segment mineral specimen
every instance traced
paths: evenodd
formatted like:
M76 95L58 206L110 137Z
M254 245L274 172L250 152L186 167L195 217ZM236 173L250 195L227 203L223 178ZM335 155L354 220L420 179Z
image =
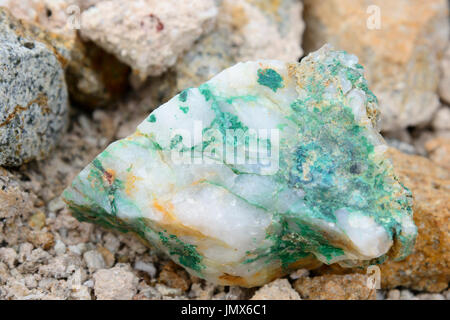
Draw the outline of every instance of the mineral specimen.
M314 268L322 263L349 266L360 266L384 261L388 257L401 260L408 255L414 245L416 230L412 217L412 194L396 178L391 164L384 154L387 148L376 127L378 113L376 97L369 90L357 57L326 46L297 63L286 63L272 60L238 63L197 88L186 89L148 116L133 135L112 144L81 172L63 196L78 220L95 222L125 232L134 232L144 240L169 254L173 260L195 275L223 285L258 286L297 268Z

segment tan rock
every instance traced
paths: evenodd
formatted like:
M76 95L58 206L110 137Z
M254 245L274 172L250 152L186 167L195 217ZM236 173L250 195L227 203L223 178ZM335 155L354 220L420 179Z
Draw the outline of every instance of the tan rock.
M54 279L64 279L69 277L73 274L75 270L79 269L82 265L82 261L80 256L73 254L69 253L51 258L48 264L45 264L44 261L35 261L40 263L39 267L38 265L39 272L42 276L47 277Z
M447 45L449 35L448 0L376 0L368 2L364 0L305 0L305 21L308 27L305 34L304 47L307 52L315 50L327 42L333 44L337 49L341 49L357 55L365 69L370 88L380 100L382 130L389 131L428 123L439 106L437 91L439 83L439 60L442 56ZM380 24L376 24L378 16Z
M346 275L324 275L311 278L307 277L303 277L299 279L294 283L294 287L300 294L303 299L312 300L376 300L376 289L371 289L368 285L368 278L366 275L356 274L348 274Z
M23 0L19 1L15 0L0 0L0 6L8 8L15 17L19 19L23 19L30 22L35 23L40 25L49 31L62 34L70 34L72 38L77 31L68 22L69 13L67 9L72 5L77 5L79 0Z
M439 92L441 99L450 105L450 42L449 44L446 51L441 63L441 78L439 86Z
M97 249L98 252L100 252L105 262L106 266L106 267L110 268L114 265L115 261L115 257L113 253L106 248L102 246L99 246Z
M427 151L431 160L441 166L450 170L450 137L446 138L447 137L439 137L429 141L424 145Z
M171 261L167 262L160 273L158 279L159 282L164 284L169 287L179 289L183 292L186 292L190 288L191 282L188 275L186 271Z
M299 294L293 289L291 285L287 279L279 279L265 285L258 290L250 300L301 300Z
M16 244L21 241L25 240L26 234L22 230L28 227L27 220L32 213L35 196L25 191L20 185L18 180L9 172L1 167L0 168L0 243L6 243L11 246Z
M11 248L0 248L0 262L2 262L6 264L10 269L14 268L14 265L17 258L17 254L15 250Z
M40 247L44 249L44 250L48 250L53 247L55 243L53 234L44 230L34 230L27 233L27 240L32 243L35 247Z
M243 61L265 59L274 59L289 62L297 61L302 56L301 41L304 25L302 18L302 2L295 0L268 1L262 0L223 0L219 9L217 25L213 32L202 37L180 60L175 67L177 78L177 90L183 90L189 87L194 87L199 85L226 68L231 66L238 62Z
M21 214L25 215L30 214L33 208L33 197L24 191L20 186L20 185L13 175L6 170L0 167L0 219L11 218ZM0 240L1 238L1 232L0 234Z
M388 288L402 286L421 291L439 292L447 288L450 280L450 171L423 157L406 155L391 149L390 154L393 160L396 171L400 180L413 192L414 200L414 219L418 229L418 236L413 253L404 260L399 262L389 261L381 266L382 286Z
M36 230L40 230L45 226L46 222L46 218L45 214L41 211L38 211L30 217L29 222L28 222L30 227Z
M98 300L131 300L136 293L137 293L138 279L130 270L128 265L120 264L111 269L102 269L96 272L93 277L95 282L94 287L95 295Z
M433 128L437 131L450 131L450 107L448 106L442 106L436 113L434 117L434 119L432 123ZM448 88L449 92L450 90L450 86Z
M185 50L189 49L198 38L213 27L217 13L217 9L213 0L182 1L172 0L161 1L157 0L131 0L127 1L105 1L101 2L82 13L81 34L87 39L91 40L109 52L115 54L118 59L129 65L142 80L150 76L158 76L175 64L176 60Z
M78 4L80 7L82 11L83 11L103 1L107 1L105 0L77 0Z

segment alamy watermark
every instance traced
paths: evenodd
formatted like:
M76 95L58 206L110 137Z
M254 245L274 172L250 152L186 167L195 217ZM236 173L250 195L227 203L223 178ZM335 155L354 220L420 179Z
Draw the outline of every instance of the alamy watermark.
M372 290L381 289L381 271L379 267L375 265L372 265L367 268L366 273L367 277L366 286L370 289Z
M67 20L67 24L70 29L75 30L80 30L81 28L81 9L79 6L75 5L71 5L66 8L66 13L68 17Z
M367 7L366 13L369 15L366 21L366 25L369 30L380 30L381 28L381 9L379 6L375 5L371 5Z
M179 129L172 130L170 142L171 158L172 162L176 164L222 164L236 166L252 167L260 173L266 175L271 175L276 173L279 169L280 145L280 133L278 129L263 129L241 128L221 130L217 128L204 128L202 121L194 121L193 126L193 130Z

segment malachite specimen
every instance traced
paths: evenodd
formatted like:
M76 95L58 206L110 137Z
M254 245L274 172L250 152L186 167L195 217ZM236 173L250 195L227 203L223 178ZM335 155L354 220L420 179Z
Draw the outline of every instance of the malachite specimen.
M150 244L166 252L176 262L195 275L225 285L258 286L297 268L314 268L321 264L338 263L345 267L362 266L382 262L387 258L402 259L410 253L415 241L417 230L412 217L412 195L395 176L391 162L384 156L387 146L377 130L377 99L369 89L363 75L363 69L355 56L326 46L297 63L262 61L240 63L224 71L198 88L187 89L157 109L141 124L133 135L112 144L81 172L64 194L65 201L79 220L93 222L125 232L133 232Z

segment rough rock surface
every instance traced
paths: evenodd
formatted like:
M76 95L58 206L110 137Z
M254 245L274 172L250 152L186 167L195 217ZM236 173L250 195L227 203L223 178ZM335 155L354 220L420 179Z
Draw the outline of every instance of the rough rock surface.
M180 60L175 67L175 71L177 79L176 89L180 91L190 87L195 87L208 80L222 70L231 66L240 61L249 61L263 59L271 59L289 62L295 62L302 56L301 39L304 27L302 17L302 2L294 0L269 1L253 0L222 0L220 4L217 24L213 32L203 36Z
M145 241L170 254L172 259L196 276L224 285L258 286L301 266L310 268L321 262L355 266L388 258L401 259L410 252L416 233L412 218L411 193L400 184L384 154L387 147L376 129L377 113L376 99L368 88L363 76L363 69L355 57L327 46L296 63L286 63L271 60L241 63L227 69L199 87L186 90L156 110L141 123L133 135L112 144L81 172L64 194L65 200L78 219L112 227L122 232L133 231ZM245 129L251 139L263 146L271 145L273 157L246 142ZM270 137L258 136L255 128L270 130ZM197 130L204 135L192 141L198 122L204 127ZM237 148L238 161L229 156ZM216 210L209 210L212 202Z
M299 292L302 299L309 300L376 300L376 290L370 288L367 284L368 277L360 274L349 274L347 275L327 275L308 278L310 277L302 277L294 282L294 288Z
M446 51L441 63L441 78L439 88L439 92L441 99L449 105L450 105L450 42L449 44Z
M401 286L420 291L440 292L447 289L450 279L450 173L448 169L423 157L405 154L390 148L389 154L394 163L395 170L401 180L414 194L414 219L418 229L418 237L412 254L402 261L388 261L380 265L381 273L381 286L385 289L391 289ZM334 266L317 269L317 274L361 272L357 269L350 271Z
M62 34L71 34L71 38L75 35L76 29L71 26L68 22L69 15L68 8L72 5L78 5L78 0L23 0L19 1L15 0L0 0L0 7L7 7L15 17L19 19L23 19L40 25L49 31Z
M69 109L67 88L62 67L56 55L47 46L28 34L23 34L20 27L11 23L8 15L0 10L0 67L2 71L0 83L0 165L11 166L17 166L34 159L42 159L54 148L67 126Z
M427 142L425 146L430 158L433 162L438 164L444 168L450 171L450 137L438 137Z
M127 87L129 68L118 61L114 56L107 53L91 43L87 42L82 42L78 36L76 27L80 22L80 13L76 12L72 15L67 14L72 4L77 4L76 0L61 0L57 1L49 0L26 0L17 5L17 1L8 1L0 2L0 6L6 7L17 18L23 19L22 28L45 44L56 53L64 68L69 92L73 101L87 108L102 107L106 106L122 95ZM3 15L5 9L0 9ZM14 20L15 25L20 23Z
M377 16L373 6L370 12L368 2L364 0L305 0L305 21L308 27L305 33L304 48L308 52L316 49L326 43L330 43L341 49L357 55L366 68L368 81L380 103L382 122L382 129L386 131L399 129L414 125L422 125L428 123L439 106L439 99L436 93L438 88L440 60L448 43L449 33L448 0L396 0L377 0L370 3L380 8L380 29L374 29Z
M20 185L13 175L6 170L0 167L0 219L6 219L13 218L20 215L27 217L32 210L33 206L33 196L32 196L21 189ZM0 234L0 243L6 240L7 231L3 230ZM2 224L2 228L6 226Z
M131 271L127 265L120 265L120 264L111 269L104 269L97 271L94 275L94 291L98 300L131 300L137 291L138 279Z
M162 269L158 277L158 281L172 288L176 288L181 290L181 292L186 292L190 288L191 282L187 272L177 265L171 261L166 263Z
M82 13L81 33L84 37L91 40L106 50L116 55L118 59L132 67L136 75L143 79L150 75L154 76L159 75L175 64L178 58L183 52L191 47L195 40L213 27L217 13L217 9L213 0L200 0L191 2L172 0L163 1L155 0L131 0L126 2L120 1L103 1Z
M381 266L382 286L386 288L393 288L399 286L403 286L417 290L426 290L432 292L439 292L447 288L450 280L450 171L427 159L418 156L406 155L391 149L390 154L399 177L414 194L414 219L418 229L418 238L413 253L403 261L395 262L389 261Z
M432 123L432 125L435 131L440 132L450 131L450 106L442 106L436 113L434 119ZM447 90L450 91L450 85Z
M279 279L265 285L261 288L257 290L251 300L301 300L299 295L292 287L288 280L284 279Z
M183 292L179 289L158 283L158 277L167 262L167 257L145 247L133 237L120 235L86 223L80 223L69 214L59 196L62 191L86 164L112 140L117 139L120 129L139 113L144 119L148 110L143 108L148 104L141 105L132 100L120 105L120 109L109 112L97 110L91 115L79 111L74 115L73 124L64 138L67 143L60 146L44 161L27 164L18 171L9 172L1 169L0 176L0 240L5 252L6 262L0 261L0 299L95 299L93 275L91 275L82 256L85 252L104 247L116 258L114 264L125 263L132 265L140 281L134 299L247 299L253 297L253 292L237 287L229 287L218 286L190 276L192 284L190 290ZM53 248L47 250L39 248L27 241L26 234L34 230L29 223L30 218L38 211L44 212L45 216L44 225L40 231L51 233L55 239ZM450 299L450 289L439 294L428 295L414 291L392 289L394 290L378 290L378 299ZM308 272L301 271L291 275L292 279L308 276ZM51 281L50 276L57 274L60 278ZM74 263L75 268L69 268L69 261Z

